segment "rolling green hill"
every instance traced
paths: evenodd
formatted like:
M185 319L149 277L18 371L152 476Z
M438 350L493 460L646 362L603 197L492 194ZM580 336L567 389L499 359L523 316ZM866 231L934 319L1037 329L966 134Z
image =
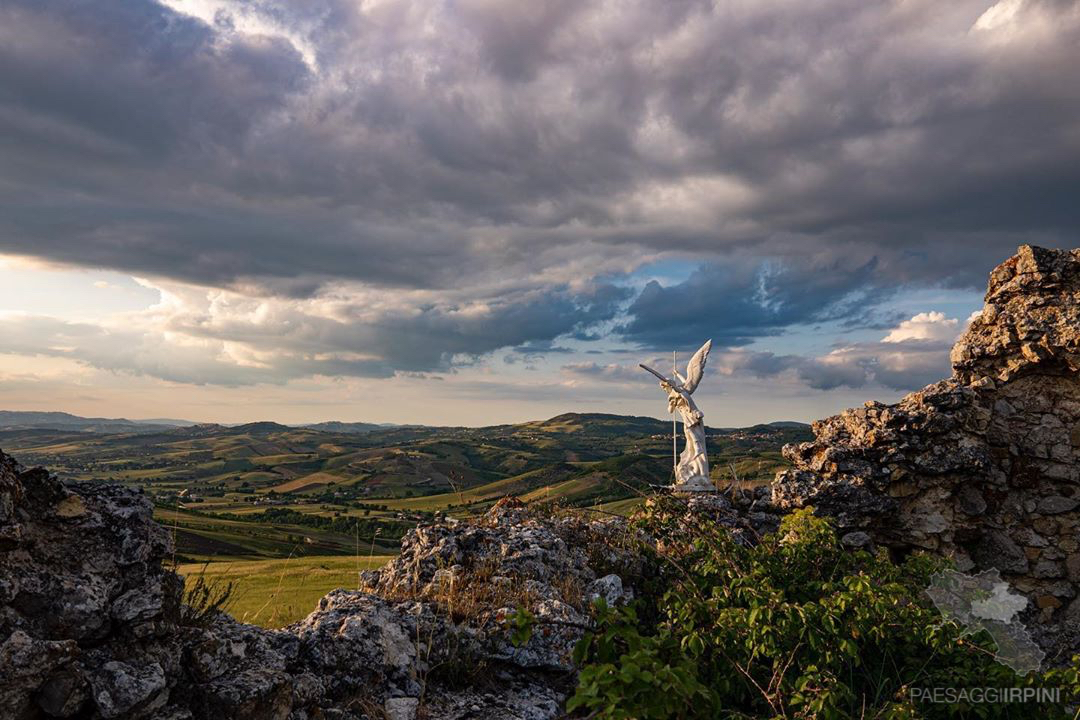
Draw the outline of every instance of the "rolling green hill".
M44 465L65 479L117 482L141 488L158 504L161 521L175 525L179 551L184 557L281 558L297 553L321 556L356 553L358 545L376 545L379 552L392 552L403 531L437 511L464 517L481 512L502 497L512 495L534 502L631 510L638 495L671 481L671 422L645 417L569 413L541 421L476 428L326 423L316 427L291 427L271 422L255 422L231 427L211 424L102 432L37 427L0 430L0 447L27 465ZM785 443L809 439L809 427L796 423L777 423L738 429L708 429L710 458L716 483L753 485L768 481L784 463L778 451Z

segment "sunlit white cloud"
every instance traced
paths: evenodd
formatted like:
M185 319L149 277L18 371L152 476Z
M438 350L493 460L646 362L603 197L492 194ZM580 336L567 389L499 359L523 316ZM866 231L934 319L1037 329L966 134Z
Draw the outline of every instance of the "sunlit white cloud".
M955 318L947 318L944 313L933 311L918 314L907 320L902 321L898 327L893 329L882 339L882 343L901 343L909 340L952 341L957 337L959 321Z

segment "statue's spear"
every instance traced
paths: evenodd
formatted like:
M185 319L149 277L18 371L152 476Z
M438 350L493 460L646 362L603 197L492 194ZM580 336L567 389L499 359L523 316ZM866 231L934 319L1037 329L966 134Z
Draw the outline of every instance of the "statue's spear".
M678 465L677 452L677 420L673 415L673 470L677 482L678 477L677 470ZM670 388L672 384L676 383L675 378L675 373L673 373L673 378L670 380L651 368L643 364L639 364L640 367L652 374L661 381L662 387L666 388ZM673 367L677 373L677 351L673 351Z
M677 469L678 465L677 456L677 422L676 417L673 413L673 475L675 479L675 482L678 482L678 476ZM677 371L677 351L673 350L673 378L676 377Z

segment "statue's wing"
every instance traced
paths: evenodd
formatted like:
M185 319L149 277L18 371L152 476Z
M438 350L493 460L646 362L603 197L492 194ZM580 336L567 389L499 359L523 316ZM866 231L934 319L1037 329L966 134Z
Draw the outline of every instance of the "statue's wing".
M662 382L669 383L669 379L653 369L643 364L639 364L639 368L640 367L649 372L661 380Z
M693 392L699 384L702 378L707 358L711 349L711 338L694 354L687 365L686 380L683 386L684 390L689 393Z

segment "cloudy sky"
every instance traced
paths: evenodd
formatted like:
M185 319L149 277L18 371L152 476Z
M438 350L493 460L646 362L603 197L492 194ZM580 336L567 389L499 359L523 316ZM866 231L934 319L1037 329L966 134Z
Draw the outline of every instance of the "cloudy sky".
M479 424L540 418L571 410L663 415L662 393L635 364L685 358L710 336L715 347L699 399L712 425L820 417L870 398L889 400L947 374L947 348L980 304L988 270L1022 245L1080 246L1080 4L1067 0L825 0L811 3L782 0L235 0L0 0L0 408L231 422L347 420Z

